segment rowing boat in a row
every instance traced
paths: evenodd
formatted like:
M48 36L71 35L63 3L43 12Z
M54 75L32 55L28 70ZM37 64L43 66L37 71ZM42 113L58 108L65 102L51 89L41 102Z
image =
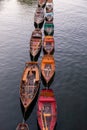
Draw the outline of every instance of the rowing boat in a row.
M54 50L54 40L53 36L45 36L43 42L43 49L47 54L51 54Z
M50 22L46 21L44 25L44 33L47 37L47 35L53 36L54 32L54 26L53 22Z
M35 97L37 93L39 88L40 78L39 67L37 62L28 62L28 64L27 62L21 79L20 90L20 95L21 101L25 109L26 110L27 110L29 106Z
M30 53L33 57L37 56L37 55L39 52L41 48L42 42L42 33L40 29L38 28L36 29L35 29L32 33L30 41Z
M49 3L48 1L46 4L46 13L54 12L53 11L53 3L51 2Z
M55 125L57 120L57 106L55 97L53 92L52 89L43 89L42 91L41 89L40 95L38 99L38 105L37 103L38 107L37 112L38 123L40 127L41 130L54 130Z
M41 7L37 7L34 17L34 24L35 28L42 28L44 21L44 9Z
M41 62L41 71L42 75L44 78L47 84L49 83L49 82L53 76L55 72L55 61L53 56L48 54L46 55L44 55Z

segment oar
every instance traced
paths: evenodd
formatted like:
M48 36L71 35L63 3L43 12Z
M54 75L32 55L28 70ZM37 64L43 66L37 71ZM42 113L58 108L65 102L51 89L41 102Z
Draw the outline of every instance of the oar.
M45 126L45 130L48 130L46 119L45 115L44 114L43 112L44 120Z

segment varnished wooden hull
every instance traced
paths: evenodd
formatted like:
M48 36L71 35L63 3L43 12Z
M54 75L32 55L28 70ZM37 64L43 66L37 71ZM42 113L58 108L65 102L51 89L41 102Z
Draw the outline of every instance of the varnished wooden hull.
M46 36L45 38L44 36L43 45L43 49L47 54L51 54L54 50L54 40L53 36Z
M41 39L34 39L36 38L32 39L32 41L30 43L30 52L33 57L36 57L40 50L41 49L42 41Z
M46 82L46 83L50 83L49 82L53 76L55 72L55 61L53 56L48 54L46 55L44 55L41 62L41 71L42 75L44 78Z
M43 8L39 7L36 9L36 11L34 17L34 24L35 28L42 28L44 21L44 12Z
M28 125L25 123L19 123L16 129L17 130L29 130Z
M53 91L51 90L53 89L50 89L46 90L48 89L43 89L42 91L41 89L40 95L38 99L38 106L37 113L38 123L41 130L54 130L55 125L57 120L57 106Z
M33 57L36 57L40 51L42 44L42 33L40 29L35 29L32 33L32 35L30 41L30 52Z
M39 67L37 63L38 62L30 62L26 63L26 64L22 77L20 87L20 98L23 105L25 109L26 110L27 110L29 106L35 97L38 91L39 87L40 80Z

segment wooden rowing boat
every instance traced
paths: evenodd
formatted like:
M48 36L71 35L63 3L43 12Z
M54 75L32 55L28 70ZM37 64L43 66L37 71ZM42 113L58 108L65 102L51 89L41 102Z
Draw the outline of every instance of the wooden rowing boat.
M38 106L37 113L38 123L41 130L54 130L55 125L57 120L57 106L55 97L53 92L52 89L48 89L47 91L47 89L43 89L43 91L42 89L39 97L38 100Z
M41 30L37 28L38 29L35 29L32 33L30 41L30 54L34 57L38 54L41 48L42 42L42 34Z
M53 36L54 32L54 26L53 22L45 22L44 27L44 33L47 37L47 35Z
M45 36L43 42L43 49L46 53L51 54L53 52L54 48L54 40L53 36Z
M35 28L42 28L44 21L44 11L42 7L38 7L36 10L34 17L34 24Z
M38 0L38 7L40 7L44 8L46 3L46 0Z
M28 125L25 123L19 123L16 129L17 130L29 130Z
M41 71L42 75L44 78L46 82L46 83L50 83L49 82L53 76L55 72L55 61L53 56L48 54L46 55L44 55L41 62Z
M37 93L39 88L40 78L39 67L37 62L29 62L27 63L26 63L24 71L22 77L20 87L20 98L23 105L25 109L26 111L27 109L35 97Z
M49 22L52 22L53 20L53 12L48 12L50 13L46 13L45 16L45 20Z
M53 12L53 4L54 3L48 2L46 4L46 12L48 13Z

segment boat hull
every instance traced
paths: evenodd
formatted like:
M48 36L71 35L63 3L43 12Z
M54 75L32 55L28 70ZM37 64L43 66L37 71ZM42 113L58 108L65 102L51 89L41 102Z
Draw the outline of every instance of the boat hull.
M47 84L49 83L49 82L52 78L55 72L55 61L53 56L48 54L46 55L44 55L41 62L41 71L42 75L44 78Z
M44 52L48 54L52 54L54 50L54 40L53 36L46 36L45 38L44 36L43 44L43 48Z
M38 107L37 111L38 123L41 130L54 130L55 125L57 120L57 107L56 102L52 89L48 89L47 91L47 89L43 89L40 94L40 95L38 99Z
M40 80L39 66L38 66L37 62L30 62L26 63L26 64L22 77L20 87L20 98L25 110L27 110L29 106L36 96L37 93L39 88Z
M45 22L44 27L44 32L45 36L50 35L48 36L53 36L54 34L54 26L53 22Z
M37 56L41 49L42 43L42 34L41 30L37 28L38 29L35 29L32 33L30 41L30 52L31 56L33 56L35 58Z
M34 17L34 24L35 28L40 28L41 29L43 25L44 21L44 9L40 7L39 6L36 10Z
M51 3L47 2L46 5L46 13L54 12L53 11L53 3Z
M41 39L33 39L33 42L30 42L30 51L31 55L35 58L37 56L41 49L42 41Z

